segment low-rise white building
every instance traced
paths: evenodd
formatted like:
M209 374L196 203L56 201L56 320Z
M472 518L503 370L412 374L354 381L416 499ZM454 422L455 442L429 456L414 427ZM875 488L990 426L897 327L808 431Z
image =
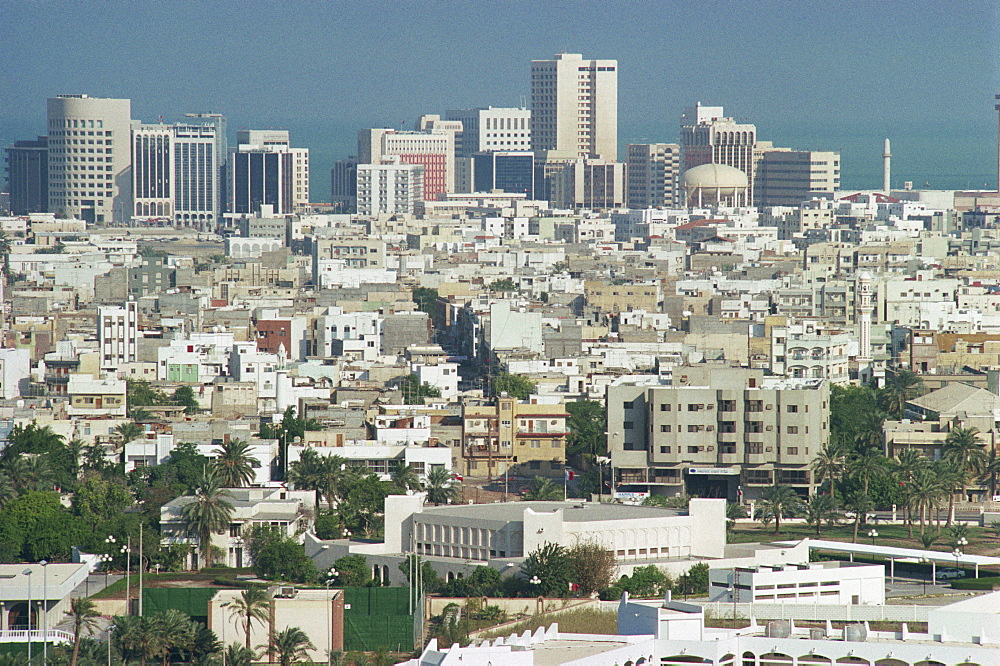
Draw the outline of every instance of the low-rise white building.
M710 601L734 601L738 603L757 602L867 605L872 604L880 605L885 603L885 566L828 561L804 564L712 569L709 574L710 582L709 595Z

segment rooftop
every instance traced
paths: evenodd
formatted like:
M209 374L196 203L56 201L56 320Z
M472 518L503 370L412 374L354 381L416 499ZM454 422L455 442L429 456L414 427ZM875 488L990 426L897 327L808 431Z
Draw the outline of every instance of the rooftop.
M522 520L525 510L530 509L537 513L550 513L560 510L564 511L563 516L564 522L580 522L673 517L684 515L687 513L672 509L614 504L601 504L577 501L537 501L424 507L420 515L439 516L509 522Z

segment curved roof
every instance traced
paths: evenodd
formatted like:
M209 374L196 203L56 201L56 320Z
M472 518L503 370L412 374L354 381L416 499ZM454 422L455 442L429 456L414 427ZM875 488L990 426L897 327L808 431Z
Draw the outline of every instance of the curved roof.
M683 173L683 184L688 188L722 189L747 188L749 184L748 177L744 172L736 168L722 164L704 164L689 169Z

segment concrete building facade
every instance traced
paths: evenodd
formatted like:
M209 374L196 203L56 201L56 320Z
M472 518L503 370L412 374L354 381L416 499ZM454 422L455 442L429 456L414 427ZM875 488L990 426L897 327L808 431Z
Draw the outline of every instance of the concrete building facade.
M654 143L650 144L628 144L627 149L627 173L626 202L629 209L673 207L680 205L681 192L679 179L680 169L680 145L671 143Z

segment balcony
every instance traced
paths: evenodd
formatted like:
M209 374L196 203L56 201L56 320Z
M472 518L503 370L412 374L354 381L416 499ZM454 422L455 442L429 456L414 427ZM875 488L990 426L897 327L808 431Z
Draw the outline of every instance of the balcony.
M0 631L0 643L39 643L46 642L56 644L62 643L67 644L72 643L74 639L74 635L70 632L51 629L46 631L38 630L10 630Z

